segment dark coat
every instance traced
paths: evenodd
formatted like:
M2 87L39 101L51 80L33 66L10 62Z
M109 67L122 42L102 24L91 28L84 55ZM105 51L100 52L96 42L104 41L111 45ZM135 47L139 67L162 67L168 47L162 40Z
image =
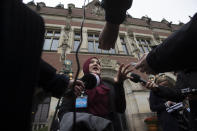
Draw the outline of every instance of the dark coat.
M110 107L109 111L111 113L106 116L99 116L110 120L111 120L113 124L114 128L115 131L121 131L120 119L118 114L120 113L124 113L126 109L126 103L125 94L123 86L123 83L119 83L111 84L108 82L103 82L105 86L109 87L110 89L110 93L109 97L110 103ZM69 112L73 112L74 108L74 104L73 104L75 99L69 94L69 91L66 96L65 96L61 105L59 109L58 116L60 120L60 122L65 113ZM89 112L85 109L77 109L77 112Z
M54 90L54 95L56 96L60 95L60 92L63 92L62 88L56 92L50 85L47 89L49 82L53 84L57 82L55 76L55 70L41 60L41 54L43 45L45 29L43 19L39 15L34 12L21 2L17 0L3 0L0 5L1 21L0 20L1 28L1 32L0 36L1 40L1 50L0 54L1 58L0 70L1 78L1 113L3 114L1 117L2 121L1 126L2 130L10 130L31 131L31 116L32 102L34 91L36 86L42 86L46 90L50 92Z
M148 54L147 59L146 59L151 68L157 73L173 71L182 71L189 68L197 68L197 63L194 58L197 58L197 52L196 54L197 46L196 42L197 40L197 36L196 38L197 30L197 13L196 13L191 20L180 29L169 36L163 43L159 45Z
M166 111L166 107L165 104L166 100L162 99L162 98L157 96L154 92L151 91L150 94L150 99L149 97L150 105L150 109L155 112L157 112L158 119L160 123L163 130L164 131L179 131L178 123L175 117L172 116L172 114L170 114Z

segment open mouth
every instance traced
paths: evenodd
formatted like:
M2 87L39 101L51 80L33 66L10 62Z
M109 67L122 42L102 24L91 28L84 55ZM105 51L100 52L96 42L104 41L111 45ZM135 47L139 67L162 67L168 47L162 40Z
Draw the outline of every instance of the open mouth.
M99 70L98 67L93 67L93 70L97 70L95 71Z

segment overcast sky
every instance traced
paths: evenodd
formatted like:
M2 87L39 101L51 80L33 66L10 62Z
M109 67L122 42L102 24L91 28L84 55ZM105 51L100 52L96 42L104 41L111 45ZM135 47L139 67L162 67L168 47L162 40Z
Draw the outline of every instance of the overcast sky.
M186 23L190 20L189 16L193 16L197 10L197 0L133 0L133 2L132 6L128 11L128 12L132 17L137 18L141 18L141 17L146 15L152 19L154 21L160 21L164 18L170 22L171 20L173 23L174 24L178 24L179 22L180 21L184 23ZM67 4L70 3L76 4L75 5L75 7L79 7L81 8L84 2L84 0L34 0L35 3L40 2L45 2L46 6L54 7L55 6L60 3L64 4L64 7L67 8ZM24 3L26 3L33 0L23 0ZM86 5L88 2L88 0L86 0ZM93 0L89 0L90 3Z

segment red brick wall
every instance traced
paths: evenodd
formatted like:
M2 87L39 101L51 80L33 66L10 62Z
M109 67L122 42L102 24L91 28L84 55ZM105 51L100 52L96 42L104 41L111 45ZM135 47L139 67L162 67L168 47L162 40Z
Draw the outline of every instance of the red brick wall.
M59 54L56 52L43 52L42 57L43 61L44 60L58 70L56 71L59 72L61 70L62 66L62 64L60 60L60 54Z
M48 19L44 19L45 23L48 24L53 24L62 25L66 25L66 22L63 20L56 20Z

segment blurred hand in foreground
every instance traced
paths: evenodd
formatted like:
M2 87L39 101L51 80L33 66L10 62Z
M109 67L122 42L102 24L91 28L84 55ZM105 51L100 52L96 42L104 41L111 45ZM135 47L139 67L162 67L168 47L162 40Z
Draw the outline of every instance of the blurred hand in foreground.
M106 22L106 23L103 30L102 31L99 36L99 44L98 48L106 50L110 50L111 48L114 49L115 47L115 45L119 31L119 25L110 23L108 22Z

